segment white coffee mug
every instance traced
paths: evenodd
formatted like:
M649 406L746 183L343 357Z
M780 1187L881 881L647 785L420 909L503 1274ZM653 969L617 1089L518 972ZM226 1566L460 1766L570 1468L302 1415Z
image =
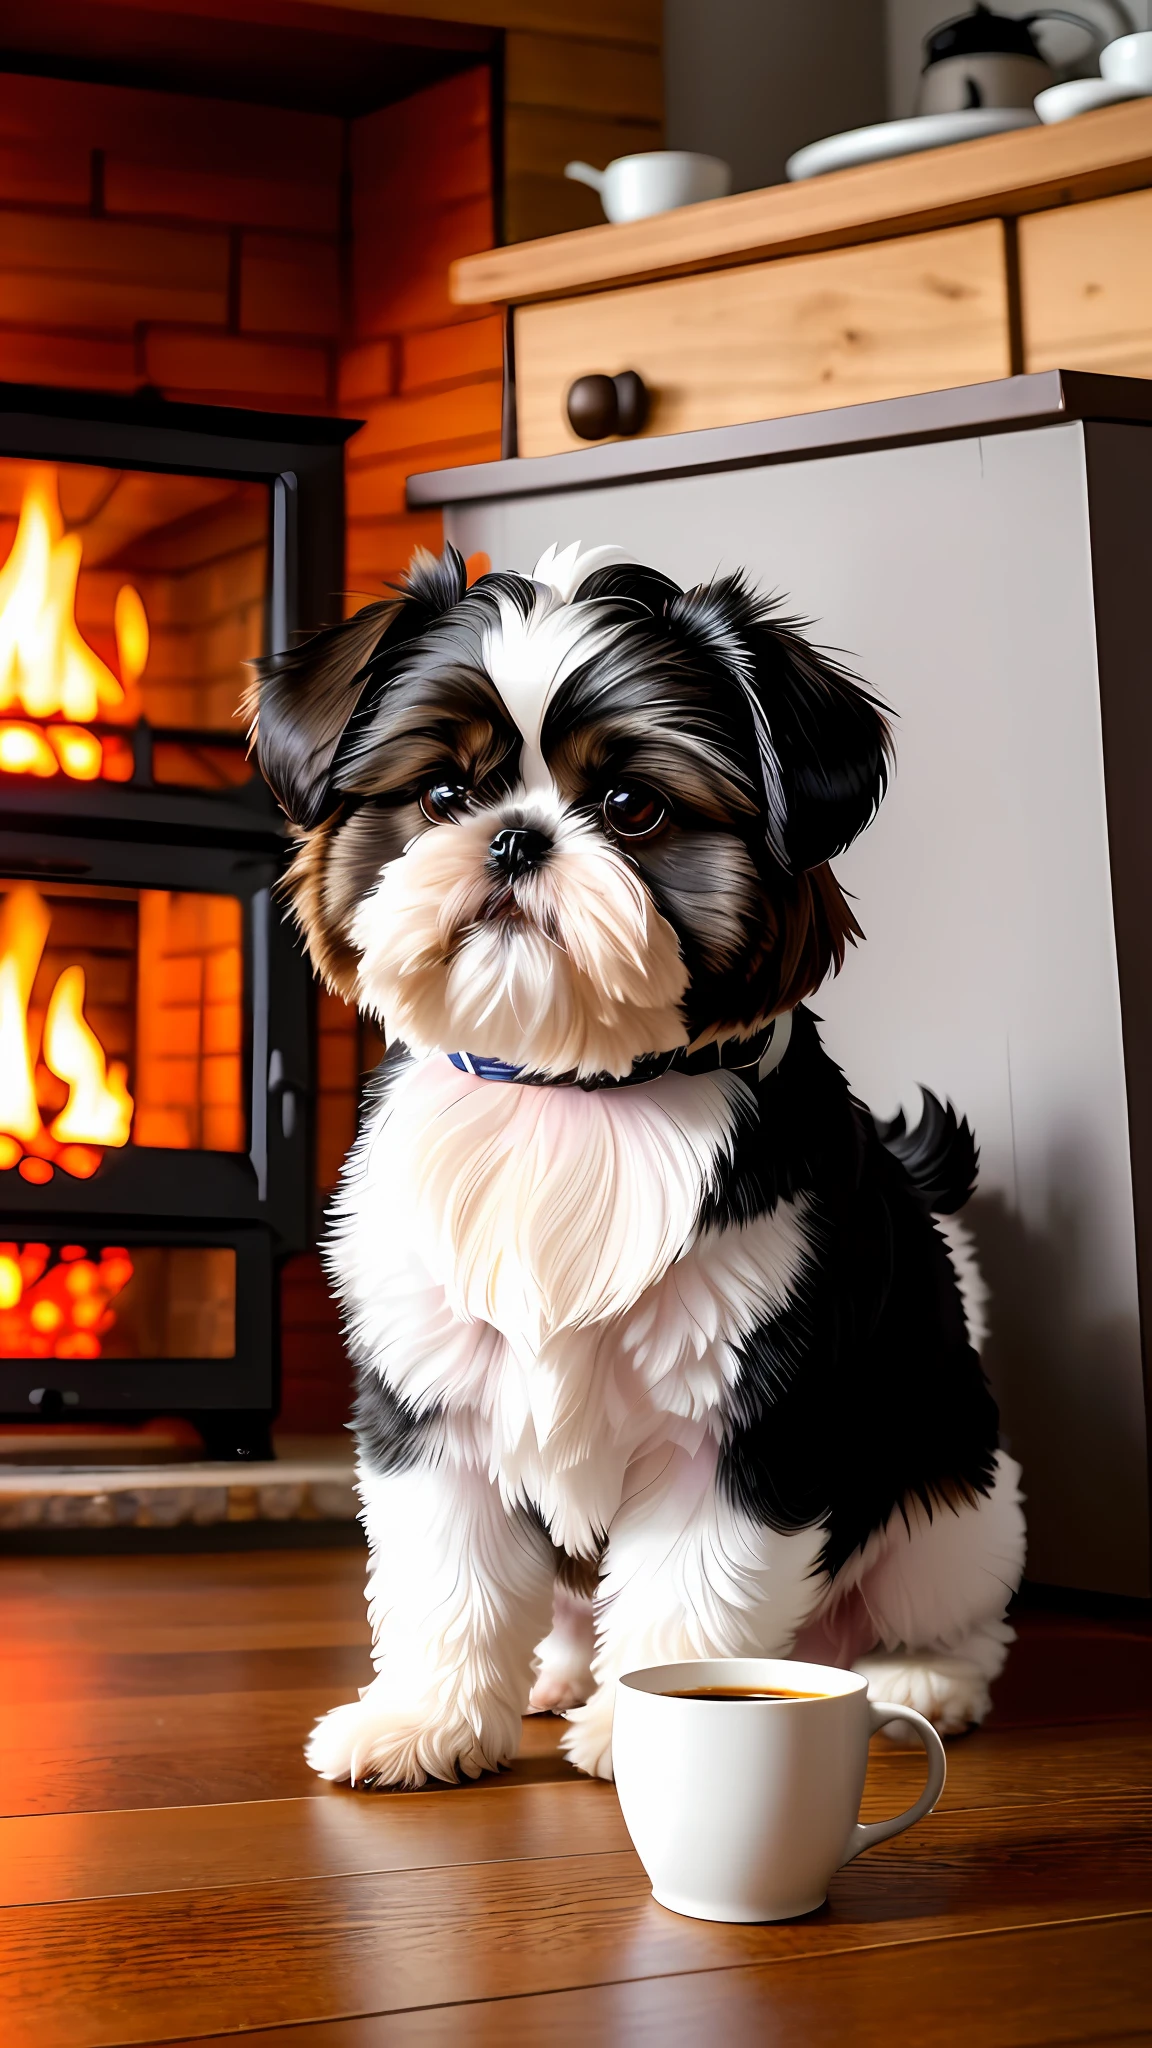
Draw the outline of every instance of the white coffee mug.
M719 159L694 152L662 151L637 153L613 160L603 172L579 160L565 165L565 178L588 185L599 193L607 220L617 223L634 220L728 195L731 175L728 164Z
M851 1671L774 1659L720 1659L659 1666L626 1674L617 1687L613 1734L614 1775L625 1822L660 1905L690 1917L733 1922L784 1921L812 1911L824 1902L831 1875L864 1850L899 1833L932 1811L945 1785L944 1745L930 1723L910 1707L868 1701L865 1679ZM892 1819L867 1825L857 1823L871 1734L895 1719L910 1724L928 1752L928 1784L914 1804ZM811 1697L712 1699L675 1697L690 1690L715 1687L773 1689Z

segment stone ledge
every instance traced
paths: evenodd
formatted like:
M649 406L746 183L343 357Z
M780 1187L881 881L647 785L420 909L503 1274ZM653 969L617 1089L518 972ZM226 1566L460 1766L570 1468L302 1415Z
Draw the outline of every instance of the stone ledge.
M115 1467L87 1469L0 1467L0 1532L58 1529L151 1529L250 1523L352 1523L358 1508L351 1457L346 1462L281 1460L264 1462L186 1464L167 1470Z

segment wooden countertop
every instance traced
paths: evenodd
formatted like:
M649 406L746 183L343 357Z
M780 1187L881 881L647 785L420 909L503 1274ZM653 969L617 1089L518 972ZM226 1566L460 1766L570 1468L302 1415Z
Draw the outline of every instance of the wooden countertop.
M513 458L421 473L407 479L408 509L422 510L709 473L929 441L1041 427L1077 419L1152 425L1152 380L1055 369L991 382L731 426L615 440L554 455Z
M634 223L600 226L475 254L452 265L450 290L457 304L523 303L966 222L995 215L1010 216L1152 185L1152 97L1117 105L1052 127L1027 129L688 207Z
M0 1974L4 2048L109 2048L155 2041L269 2048L635 2048L851 2042L854 2047L1025 2048L1025 2044L1146 2040L1152 2001L1152 1839L1150 1816L1152 1625L1135 1603L1110 1622L1073 1612L1026 1611L986 1729L948 1746L948 1785L933 1816L842 1870L819 1912L785 1925L731 1926L682 1919L656 1905L625 1833L613 1787L576 1776L557 1752L560 1724L546 1716L526 1723L522 1755L510 1770L471 1785L380 1797L322 1784L306 1768L300 1748L312 1718L370 1678L361 1550L182 1556L5 1558L0 1576L7 1680L0 1715ZM909 1804L923 1780L922 1756L875 1740L862 1815L876 1819Z

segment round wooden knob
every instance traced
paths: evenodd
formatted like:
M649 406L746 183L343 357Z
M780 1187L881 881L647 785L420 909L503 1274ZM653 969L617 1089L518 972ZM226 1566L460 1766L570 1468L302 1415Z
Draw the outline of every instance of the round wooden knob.
M617 396L617 432L625 437L639 433L646 423L649 406L649 394L642 377L636 371L626 370L613 379Z
M614 379L604 374L589 374L575 380L568 391L566 405L568 420L573 431L579 438L591 441L605 438L617 432L618 402Z
M581 439L590 441L601 440L615 434L632 435L641 430L647 418L649 394L641 376L633 371L625 371L613 377L602 374L589 374L576 379L569 389L566 401L567 417L573 432Z

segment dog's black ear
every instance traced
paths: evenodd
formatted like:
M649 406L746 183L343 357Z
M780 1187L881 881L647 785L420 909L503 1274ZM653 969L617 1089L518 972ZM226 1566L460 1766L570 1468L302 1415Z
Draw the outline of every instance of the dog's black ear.
M252 733L260 769L291 821L308 829L320 823L336 805L331 773L338 746L370 676L369 664L404 608L400 599L365 606L348 621L316 633L296 647L258 662Z
M755 628L750 638L756 666L752 686L765 715L782 776L785 803L784 842L790 868L799 873L841 854L874 817L886 791L893 751L890 727L878 703L845 668L812 647L793 621L782 620Z
M689 592L669 613L675 629L688 633L735 677L751 712L765 794L769 842L778 859L793 872L809 870L843 852L874 815L886 790L893 750L889 724L880 705L844 667L809 644L797 621L780 615L775 605L752 592L742 577L735 576Z
M380 677L391 652L423 629L462 598L468 581L462 556L450 544L439 558L418 549L395 598L369 604L344 623L316 633L296 647L255 663L256 683L248 703L253 712L252 736L260 769L292 822L311 829L332 813L340 799L333 773L340 744L369 684Z

